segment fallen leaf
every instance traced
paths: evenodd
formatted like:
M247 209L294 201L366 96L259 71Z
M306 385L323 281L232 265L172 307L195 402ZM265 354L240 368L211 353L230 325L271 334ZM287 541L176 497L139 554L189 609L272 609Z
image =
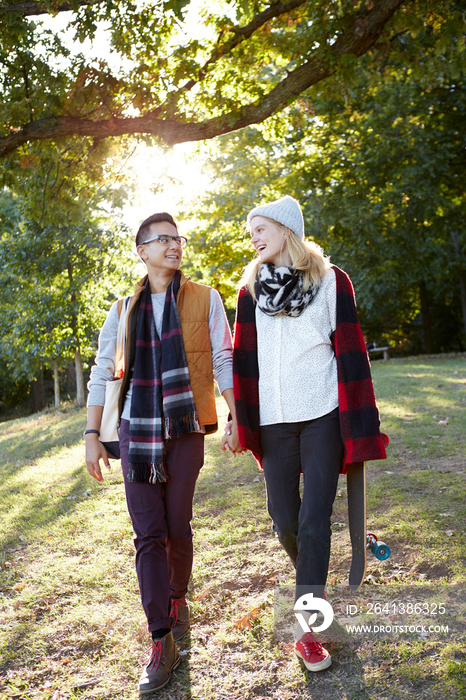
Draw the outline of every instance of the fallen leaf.
M245 615L243 618L234 622L234 626L238 629L243 630L250 628L252 628L254 620L258 617L259 613L259 607L256 607Z

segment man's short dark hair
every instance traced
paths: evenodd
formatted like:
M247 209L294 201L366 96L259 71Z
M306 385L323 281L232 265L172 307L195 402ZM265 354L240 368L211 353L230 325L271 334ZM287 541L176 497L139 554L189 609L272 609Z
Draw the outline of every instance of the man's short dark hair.
M135 242L136 246L141 245L150 233L150 226L154 223L167 222L173 225L178 232L177 226L173 218L169 213L165 212L160 212L152 215L142 222L140 226L136 235Z

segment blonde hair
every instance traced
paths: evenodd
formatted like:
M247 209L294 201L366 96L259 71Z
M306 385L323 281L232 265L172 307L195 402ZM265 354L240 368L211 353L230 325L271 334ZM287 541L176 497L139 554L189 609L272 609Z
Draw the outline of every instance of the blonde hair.
M286 246L288 252L294 269L302 271L303 275L303 290L306 291L310 285L318 287L330 266L330 261L329 257L325 255L322 248L316 243L312 241L306 241L298 237L292 230L276 221L269 219L284 233ZM246 266L240 282L240 286L246 286L248 290L255 300L255 283L260 263L259 258L256 258Z

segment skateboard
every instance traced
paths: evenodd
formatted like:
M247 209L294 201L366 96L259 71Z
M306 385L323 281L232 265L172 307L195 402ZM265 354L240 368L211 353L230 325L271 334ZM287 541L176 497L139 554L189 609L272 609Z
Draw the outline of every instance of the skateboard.
M366 533L366 479L365 462L352 463L348 471L347 477L348 518L352 551L352 559L349 577L349 584L352 591L357 591L363 582L366 574L367 559L366 554L368 549L378 560L383 561L389 558L391 553L390 547L384 542L378 539L374 533Z
M366 483L365 462L359 462L357 463L352 463L348 470L347 477L348 516L352 553L352 559L349 577L349 585L352 591L357 591L363 582L365 577L367 561L366 556Z

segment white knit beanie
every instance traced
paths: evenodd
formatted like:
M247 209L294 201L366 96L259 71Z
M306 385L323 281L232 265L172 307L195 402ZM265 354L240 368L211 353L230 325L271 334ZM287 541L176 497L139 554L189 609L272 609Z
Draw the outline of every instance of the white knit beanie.
M259 205L250 211L247 218L247 223L250 228L251 224L251 219L256 216L262 216L278 222L292 230L299 238L304 239L304 222L301 208L298 201L289 195L286 195L280 199L267 204Z

